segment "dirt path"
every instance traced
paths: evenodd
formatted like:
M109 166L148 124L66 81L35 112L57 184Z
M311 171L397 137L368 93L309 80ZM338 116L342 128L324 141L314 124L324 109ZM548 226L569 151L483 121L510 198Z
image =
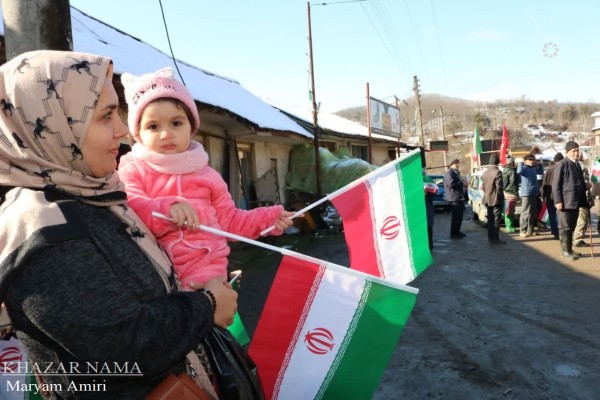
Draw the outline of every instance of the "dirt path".
M593 238L599 243L594 258L588 256L574 262L565 262L559 258L559 245L547 231L529 238L521 238L517 235L503 235L508 243L504 246L491 246L487 243L486 232L479 224L465 220L462 227L467 237L461 240L449 240L449 215L436 213L434 264L410 285L420 289L416 305L374 398L379 400L408 399L600 399L600 246L598 235ZM241 245L232 252L232 267L243 266L245 274L240 301L240 312L251 332L255 327L280 257L275 254ZM323 236L297 235L274 239L274 244L291 246L297 251L347 266L347 253L342 234L329 234Z

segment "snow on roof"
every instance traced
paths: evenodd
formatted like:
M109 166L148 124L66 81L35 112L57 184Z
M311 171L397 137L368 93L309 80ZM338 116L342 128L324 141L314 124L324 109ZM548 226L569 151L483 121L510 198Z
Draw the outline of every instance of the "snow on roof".
M71 16L73 43L74 51L104 55L113 59L115 73L120 74L126 72L136 75L140 75L154 71L167 66L174 66L171 57L150 45L138 39L83 13L71 6ZM237 81L206 71L183 62L178 62L179 69L187 86L195 100L207 104L227 110L253 123L262 129L294 132L306 137L313 136L283 113L264 102L240 85ZM0 31L4 36L4 24L0 21Z
M368 132L368 128L356 122L344 118L334 114L319 112L317 122L320 127L343 134L355 136L362 138L366 138L369 136ZM265 98L263 100L277 108L307 122L313 125L312 107L301 105L294 105L286 104L279 100ZM371 138L394 142L398 140L388 136L372 133Z

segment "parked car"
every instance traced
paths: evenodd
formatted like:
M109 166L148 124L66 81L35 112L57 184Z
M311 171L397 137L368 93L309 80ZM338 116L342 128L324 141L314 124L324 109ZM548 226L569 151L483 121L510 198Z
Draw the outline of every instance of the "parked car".
M485 169L481 169L476 171L470 175L468 189L469 201L473 214L473 219L476 221L482 221L483 223L487 223L487 210L486 206L482 204L483 197L482 180L482 176ZM516 205L514 218L517 226L519 221L521 210L521 199L519 198ZM504 225L504 218L501 219L501 224Z
M427 175L433 182L433 183L437 185L438 189L436 196L433 202L434 208L441 209L445 212L450 212L450 207L449 203L445 200L444 195L445 191L444 186L444 175Z

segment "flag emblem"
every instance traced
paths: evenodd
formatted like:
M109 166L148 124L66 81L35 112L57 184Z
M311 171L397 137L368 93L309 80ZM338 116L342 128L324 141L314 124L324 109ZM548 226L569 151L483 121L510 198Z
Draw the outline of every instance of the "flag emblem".
M306 333L304 340L308 350L313 353L320 355L325 354L329 352L333 349L334 345L334 338L332 333L328 329L322 328L317 328Z
M14 373L19 362L23 361L23 356L21 353L19 348L14 346L10 346L3 349L0 353L0 373Z
M384 239L391 240L397 237L400 233L400 229L401 224L399 218L395 216L388 216L383 222L380 232L381 235Z

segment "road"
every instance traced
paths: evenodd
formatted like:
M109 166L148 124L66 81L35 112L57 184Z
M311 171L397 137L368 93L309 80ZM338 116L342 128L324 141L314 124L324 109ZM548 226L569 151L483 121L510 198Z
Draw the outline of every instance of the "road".
M420 290L415 307L373 399L600 399L600 239L593 235L598 244L594 259L588 254L578 261L566 262L560 259L559 243L545 230L537 236L522 238L514 234L501 236L508 242L503 246L491 246L487 243L486 230L478 223L470 221L468 211L462 226L467 238L459 240L449 238L449 215L436 213L434 232L434 264L411 284ZM245 271L239 309L249 331L253 332L280 258L277 254L239 244L231 254L231 268L242 267ZM349 264L342 234L304 234L273 239L273 244L289 246L297 251L344 265Z

